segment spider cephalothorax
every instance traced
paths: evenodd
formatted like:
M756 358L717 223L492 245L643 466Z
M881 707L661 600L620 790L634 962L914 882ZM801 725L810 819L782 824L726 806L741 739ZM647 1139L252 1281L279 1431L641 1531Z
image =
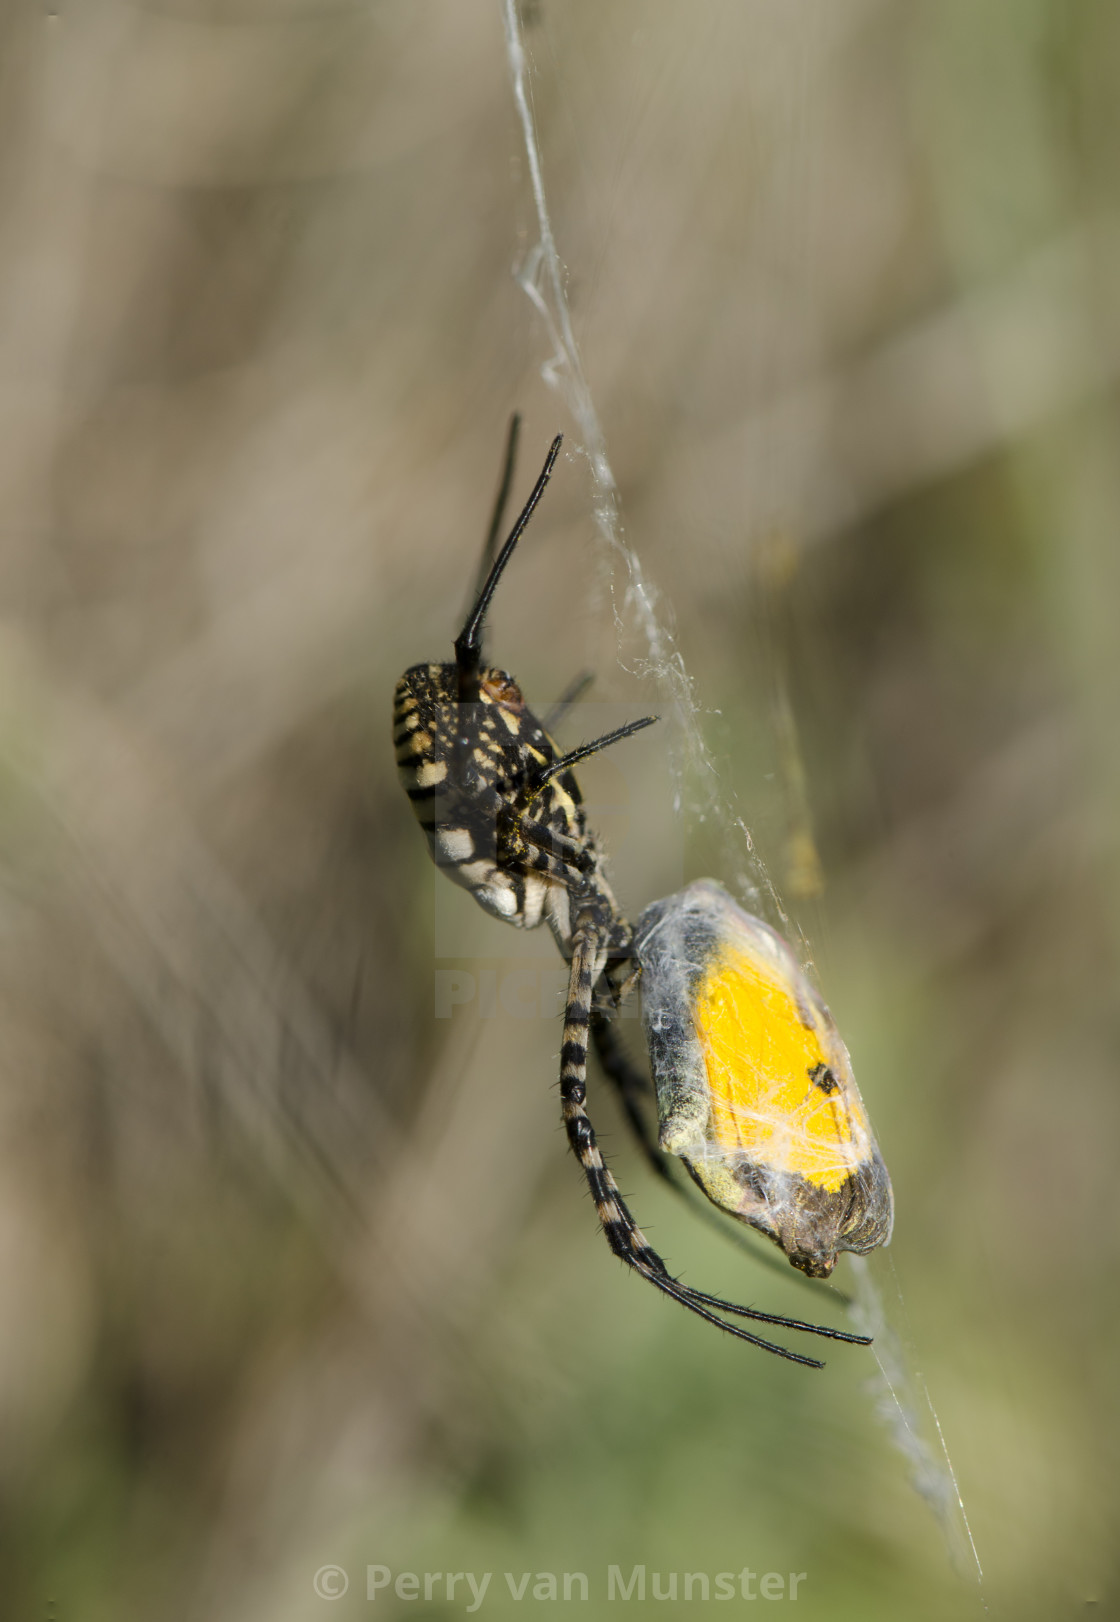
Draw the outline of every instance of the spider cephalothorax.
M568 768L546 775L560 757L554 743L528 707L509 674L489 667L480 671L478 702L460 704L455 664L413 666L398 682L393 716L399 773L428 841L434 861L453 880L471 891L485 910L522 928L536 927L546 916L563 950L570 940L569 888L557 878L555 855L563 852L572 864L603 882L598 854L587 830L578 784Z
M482 664L482 637L486 614L500 577L550 478L562 441L557 435L529 500L496 557L495 544L512 476L517 420L511 426L505 473L479 575L476 601L455 643L454 662L413 665L398 681L394 704L394 742L401 779L437 864L492 914L525 929L547 921L570 968L560 1068L562 1110L569 1143L584 1172L602 1226L614 1253L659 1290L729 1333L798 1362L818 1367L820 1362L765 1340L719 1314L861 1343L864 1337L762 1312L693 1290L673 1277L634 1221L601 1154L585 1108L588 1043L591 1039L653 1166L664 1176L666 1166L645 1124L642 1103L649 1086L630 1062L612 1027L611 1012L640 971L632 932L606 881L601 853L587 822L573 767L581 760L653 723L646 716L566 753L559 750L549 731L571 702L575 688L543 725L526 704L519 686L507 672Z

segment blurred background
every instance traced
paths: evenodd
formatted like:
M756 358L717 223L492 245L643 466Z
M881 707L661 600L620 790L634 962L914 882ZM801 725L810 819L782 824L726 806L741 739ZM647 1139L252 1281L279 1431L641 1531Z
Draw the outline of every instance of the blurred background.
M581 773L627 912L708 871L747 893L764 867L844 1033L896 1188L896 1240L872 1268L893 1328L936 1405L986 1576L957 1566L890 1426L871 1354L837 1345L817 1374L739 1346L658 1298L609 1256L558 1123L559 961L547 936L518 938L436 875L392 769L391 687L407 664L450 655L489 514L509 412L524 411L521 493L558 428L569 435L554 481L494 608L491 648L543 708L585 667L598 683L564 733L572 742L660 704L664 691L593 521L594 489L562 396L541 377L553 346L517 277L538 236L497 1L9 0L0 19L0 1057L0 1581L13 1615L50 1618L295 1619L369 1615L365 1570L494 1573L481 1615L516 1611L502 1573L588 1573L593 1615L606 1604L606 1570L803 1572L797 1615L842 1619L1117 1615L1117 946L1120 245L1115 204L1120 13L1100 0L613 0L530 0L521 12L546 186L576 335L618 483L624 527L690 675L704 756L676 712ZM689 1282L780 1312L845 1323L837 1296L752 1261L654 1184L598 1085L593 1116L639 1220ZM440 1581L427 1602L379 1590L372 1615L460 1616L471 1596Z

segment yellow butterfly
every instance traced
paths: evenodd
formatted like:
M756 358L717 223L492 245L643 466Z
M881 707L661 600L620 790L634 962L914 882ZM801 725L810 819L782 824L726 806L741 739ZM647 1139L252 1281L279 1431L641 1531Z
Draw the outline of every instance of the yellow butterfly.
M636 932L645 1026L657 1096L660 1148L681 1158L694 1179L715 1204L772 1238L794 1266L813 1278L828 1277L841 1251L865 1253L890 1240L894 1203L889 1177L870 1128L846 1051L828 1009L808 981L787 944L767 924L747 913L714 881L702 880L644 911Z

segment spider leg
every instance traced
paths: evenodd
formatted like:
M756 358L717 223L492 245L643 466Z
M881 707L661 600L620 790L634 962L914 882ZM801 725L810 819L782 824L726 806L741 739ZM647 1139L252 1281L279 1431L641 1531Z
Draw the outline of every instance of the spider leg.
M648 716L625 724L590 742L582 745L555 759L535 777L528 794L528 804L550 779L568 770L581 761L619 741L658 722L659 717Z
M534 860L533 865L556 876L578 881L594 868L596 859L594 853L585 846L554 828L521 815L513 815L508 818L509 824L527 845L532 846L539 855L550 858L550 865Z
M535 821L510 805L496 789L478 789L474 797L473 805L492 819L497 836L497 846L501 845L503 835L514 834L539 854L540 859L530 858L527 864L568 884L579 883L595 865L596 855L585 845L549 825Z
M628 1121L651 1167L658 1176L676 1186L668 1165L650 1129L646 1113L653 1089L647 1076L632 1060L615 1028L615 1013L640 977L640 966L632 955L633 936L629 925L620 919L612 932L607 959L596 987L596 993L606 992L593 1008L590 1027L591 1036L601 1067L616 1091Z
M543 718L542 724L544 732L551 734L555 727L559 725L569 711L593 682L595 678L594 672L584 671L573 681Z
M483 628L487 611L502 574L548 483L562 444L563 435L557 435L553 441L541 473L514 526L491 565L473 608L454 643L455 659L458 675L458 697L460 704L478 702Z
M514 412L510 418L502 472L489 527L478 569L471 606L481 592L492 567L499 533L501 529L514 475L521 422L520 412Z
M645 1076L632 1061L620 1040L611 1016L600 1010L593 1010L590 1025L591 1038L602 1069L615 1089L627 1120L651 1170L678 1192L683 1192L653 1136L643 1107L650 1097L650 1086Z
M605 962L607 931L589 907L580 910L573 935L573 951L562 1049L560 1082L563 1117L570 1145L583 1170L602 1227L614 1254L658 1289L700 1317L736 1337L785 1358L810 1367L824 1366L817 1360L756 1336L737 1324L728 1323L719 1313L863 1344L863 1337L769 1314L696 1291L674 1278L635 1222L600 1152L594 1130L585 1109L587 1056L593 990Z

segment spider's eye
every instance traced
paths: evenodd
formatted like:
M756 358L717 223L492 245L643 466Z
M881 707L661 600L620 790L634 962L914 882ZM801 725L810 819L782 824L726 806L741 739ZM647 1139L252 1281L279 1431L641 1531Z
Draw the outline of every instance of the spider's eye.
M493 702L502 704L508 707L520 710L524 708L524 698L516 682L506 672L492 670L485 673L480 682L480 694Z

